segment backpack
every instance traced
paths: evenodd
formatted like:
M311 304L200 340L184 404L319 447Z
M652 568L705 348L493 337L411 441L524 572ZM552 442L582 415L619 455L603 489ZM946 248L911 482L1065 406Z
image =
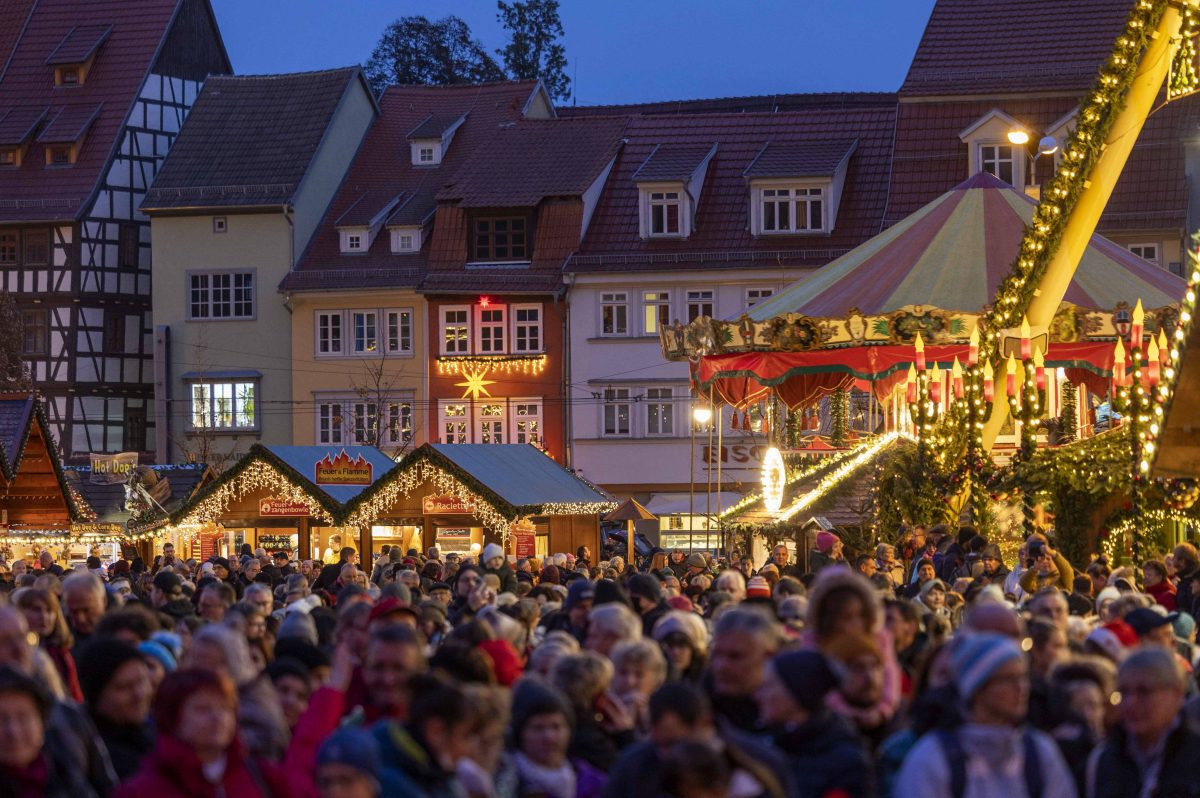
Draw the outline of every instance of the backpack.
M953 728L936 731L937 737L950 770L950 798L964 798L967 785L966 754ZM1024 773L1027 793L1030 798L1042 798L1044 783L1035 738L1027 728L1022 735L1024 754Z

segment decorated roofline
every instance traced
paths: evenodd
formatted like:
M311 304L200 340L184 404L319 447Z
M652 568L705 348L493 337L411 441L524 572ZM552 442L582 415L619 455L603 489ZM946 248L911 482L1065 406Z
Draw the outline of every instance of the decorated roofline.
M428 442L407 455L396 466L383 475L371 486L346 503L343 518L345 525L367 525L384 516L401 496L406 497L429 481L440 494L453 496L476 507L475 515L483 521L485 526L501 534L507 543L510 525L523 516L567 515L602 513L610 511L618 505L615 501L580 502L576 503L549 502L529 505L514 505L506 500Z
M15 458L10 462L3 446L0 446L0 470L7 481L11 482L15 480L30 437L34 420L40 425L41 432L55 476L59 484L67 508L68 516L73 523L88 523L94 521L97 515L87 502L69 485L45 408L44 402L35 394L20 394L8 393L0 394L2 398L18 399L24 397L31 405L31 410L25 417Z
M659 328L660 345L666 360L695 362L710 355L756 352L801 352L867 346L912 345L918 333L927 345L966 344L976 327L985 332L987 308L979 313L945 310L919 305L907 305L893 312L868 315L852 307L843 318L815 317L792 313L757 321L744 314L738 319L729 321L700 317L687 324L677 323ZM1108 311L1086 309L1063 301L1048 330L1039 331L1053 343L1068 343L1112 341L1125 337L1118 325L1128 325L1132 307L1125 302ZM1146 311L1145 334L1157 333L1159 329L1172 330L1179 324L1180 312L1178 306L1170 305Z
M183 525L213 521L227 509L230 500L239 499L251 490L266 489L274 491L277 496L305 504L314 518L335 522L341 513L342 505L330 497L317 485L261 444L253 444L245 456L210 483L198 491L165 519L161 519L139 531L146 531L169 521L171 525ZM249 480L254 484L239 487L238 483Z

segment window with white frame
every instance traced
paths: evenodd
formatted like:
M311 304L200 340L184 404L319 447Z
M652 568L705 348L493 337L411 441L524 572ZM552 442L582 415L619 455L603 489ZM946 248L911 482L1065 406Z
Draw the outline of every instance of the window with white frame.
M802 186L779 186L759 188L758 234L783 234L820 232L826 230L825 215L825 191L824 187Z
M1011 185L1015 185L1017 171L1014 147L1010 145L996 144L979 144L980 169L993 175Z
M351 317L353 338L352 343L352 350L354 354L372 354L378 351L377 313L373 311L351 311Z
M601 293L601 336L624 336L628 334L628 296L626 292Z
M660 327L669 324L670 312L670 293L665 291L644 291L643 295L644 315L644 333L648 335L657 335Z
M470 309L466 306L456 306L454 307L442 307L441 312L441 354L446 355L470 354Z
M626 388L609 388L604 391L603 418L603 435L612 437L625 436L630 436L630 419L631 411L630 390Z
M542 403L540 399L515 399L511 401L512 418L513 442L519 444L531 444L537 446L542 446Z
M1156 264L1161 263L1158 243L1147 243L1145 244L1132 244L1127 246L1131 253L1146 260Z
M412 312L408 310L390 310L386 312L387 332L387 352L392 353L412 353Z
M483 444L502 444L506 442L505 436L506 428L506 408L503 400L480 403L476 405L476 423L477 433L476 442Z
M646 394L646 435L651 436L670 436L674 434L674 411L673 390L669 388L648 388Z
M468 403L453 403L441 402L439 406L439 437L442 443L451 444L470 443L470 419L469 415L470 407Z
M527 305L513 305L511 309L513 320L513 353L538 353L542 351L542 337L541 304L529 304Z
M506 352L505 342L506 310L504 306L490 305L486 307L481 306L477 308L477 351L484 354L501 354Z
M344 444L344 403L340 401L319 401L317 405L317 444Z
M188 318L192 320L219 320L252 319L255 315L255 289L253 272L212 272L208 273L193 273L189 274Z
M687 292L687 316L689 323L700 317L712 318L714 313L714 292L710 290L692 290Z
M237 431L256 429L258 425L256 402L256 384L252 381L206 381L191 382L190 388L191 400L190 417L192 430Z
M653 236L677 236L681 235L682 200L680 191L650 191L648 198L648 212L649 216L648 235Z
M421 244L421 237L419 228L413 227L390 229L391 252L396 253L410 253L419 251Z
M746 290L746 308L752 308L760 302L774 295L774 288L751 288Z
M317 355L339 355L343 353L343 346L342 323L343 315L341 311L317 311Z
M362 250L362 245L363 237L361 233L348 233L346 237L347 247L346 245L347 250L353 252Z
M418 162L421 164L432 164L435 160L435 151L433 146L423 146L418 148Z
M332 397L317 400L317 443L322 444L343 444L348 442L356 445L393 446L403 445L412 439L412 402L404 399L387 397L380 401L358 397Z

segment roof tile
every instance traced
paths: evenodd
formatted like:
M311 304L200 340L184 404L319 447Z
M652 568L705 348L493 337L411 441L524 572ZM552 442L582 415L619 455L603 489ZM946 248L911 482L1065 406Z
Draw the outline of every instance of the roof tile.
M73 28L64 38L55 50L46 58L46 65L69 65L82 63L92 56L95 52L106 40L112 31L112 25L84 25Z
M788 144L768 143L743 174L748 178L801 177L823 177L832 176L843 161L852 154L857 145L857 139L852 139L798 144Z
M700 166L714 154L718 145L713 143L690 144L669 142L657 145L633 175L634 182L675 181L685 181L691 178Z
M38 136L38 142L55 144L74 143L81 139L101 112L103 103L74 105L57 110Z

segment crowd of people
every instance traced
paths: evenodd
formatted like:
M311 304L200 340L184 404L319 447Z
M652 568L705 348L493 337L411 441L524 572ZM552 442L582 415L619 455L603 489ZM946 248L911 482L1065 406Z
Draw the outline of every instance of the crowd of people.
M1102 559L1071 565L1042 534L1029 537L1011 561L972 528L917 527L867 553L849 552L834 533L822 532L800 563L780 544L765 562L662 550L637 563L587 550L516 560L491 543L476 557L384 547L369 563L347 546L326 564L244 546L238 558L180 559L168 543L152 562L96 560L68 572L47 550L35 561L0 562L0 796L66 798L369 798L382 795L439 798L729 797L1136 798L1200 795L1191 766L1200 756L1200 709L1193 674L1200 557L1190 543L1135 567L1113 569Z

